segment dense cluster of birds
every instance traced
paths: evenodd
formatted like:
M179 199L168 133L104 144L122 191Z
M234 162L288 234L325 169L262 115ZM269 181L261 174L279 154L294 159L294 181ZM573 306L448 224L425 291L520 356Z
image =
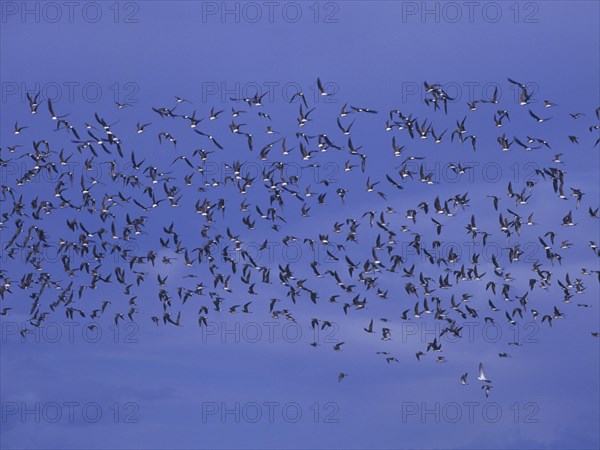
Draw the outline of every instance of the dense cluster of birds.
M327 304L339 305L341 318L359 312L373 314L384 301L396 312L380 319L365 317L364 333L392 341L395 321L434 320L443 324L439 334L414 355L419 361L431 352L443 364L442 337L447 334L460 338L463 320L506 321L511 327L524 320L539 320L549 326L565 317L574 297L585 293L585 276L600 281L600 270L582 268L580 275L557 270L571 247L589 246L595 258L600 257L600 249L595 241L572 243L562 237L563 229L599 219L599 205L586 202L585 191L568 183L561 152L547 158L548 166L535 169L536 177L516 186L510 181L505 194L478 189L476 195L487 203L483 216L500 217L495 228L479 225L469 192L431 196L426 186L441 183L426 167L424 146L463 145L476 152L482 144L470 123L470 113L488 121L499 133L487 148L497 149L499 159L509 151L551 151L551 142L541 137L500 135L517 113L502 108L497 89L492 98L470 101L452 129L442 130L433 118L422 119L395 109L384 115L374 109L344 104L334 117L315 119L326 103L310 104L309 95L297 91L288 106L299 113L294 121L283 118L285 131L276 131L276 120L263 104L264 93L246 98L231 98L229 107L198 114L191 101L177 96L170 105L137 113L145 119L127 126L116 116L137 106L117 102L109 120L99 113L82 123L39 94L27 94L31 121L14 124L14 143L1 149L2 191L1 231L3 264L0 273L1 316L23 308L22 296L27 295L28 326L21 328L23 338L52 314L62 312L68 319L109 317L110 322L134 321L144 315L158 326L180 326L191 320L204 328L212 315L263 311L276 319L297 321L295 308L306 308L325 297ZM445 230L452 226L464 227L467 237L485 248L491 235L501 235L508 251L485 262L477 252L465 257L453 245L444 246ZM560 145L599 147L600 107L591 113L570 113L562 122L572 121L577 134L566 134ZM520 90L519 103L533 128L549 121L548 113L558 107L552 101L536 102L525 84L509 79ZM541 189L563 201L555 207L564 210L558 223L538 224L527 202ZM446 117L457 105L441 85L424 83L424 103L433 109L433 117ZM375 119L389 135L389 151L367 143L356 145L355 128ZM536 229L543 257L530 264L520 261L523 251L519 238L524 227ZM261 255L275 243L306 249L305 257L291 262L280 255L265 262ZM305 175L323 167L328 153L340 162L339 180ZM349 215L329 225L311 215L316 210ZM375 207L361 212L353 193L363 189ZM558 300L531 301L534 292L559 291ZM480 362L477 376L487 397L492 386ZM138 295L142 285L151 286L159 301L151 303ZM328 329L334 320L312 317L311 329ZM467 173L472 167L451 161L448 166L457 176ZM199 310L193 320L180 313L188 300ZM400 362L388 348L377 352L388 364ZM529 275L514 277L508 270L519 265L528 267ZM29 135L44 127L54 133L45 140ZM320 79L316 81L320 97L330 96ZM296 236L285 231L301 225L304 234ZM262 161L261 171L249 171L252 161ZM380 159L389 170L370 169ZM332 350L341 351L346 343L337 341ZM575 307L588 308L594 306L579 300ZM468 372L459 377L462 384L468 384ZM401 192L409 187L420 195ZM349 374L340 371L339 382ZM390 161L400 161L392 171Z

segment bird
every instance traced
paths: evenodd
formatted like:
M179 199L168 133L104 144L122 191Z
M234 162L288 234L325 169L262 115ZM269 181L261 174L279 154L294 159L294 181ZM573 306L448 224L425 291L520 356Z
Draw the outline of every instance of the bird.
M326 96L330 95L325 89L320 79L321 78L317 78L317 85L319 92L321 96Z
M491 380L487 379L484 373L483 364L481 363L479 363L479 371L478 380L481 381L488 383L491 383Z
M486 398L488 398L490 394L490 392L493 387L494 386L488 385L487 384L482 386L481 385L481 389L483 389L485 393Z
M530 110L529 111L529 115L535 119L538 123L542 123L551 119L552 118L542 118L538 116Z
M23 130L28 128L28 126L21 126L21 128L18 124L18 122L15 122L14 129L14 133L15 135L19 135L21 132Z

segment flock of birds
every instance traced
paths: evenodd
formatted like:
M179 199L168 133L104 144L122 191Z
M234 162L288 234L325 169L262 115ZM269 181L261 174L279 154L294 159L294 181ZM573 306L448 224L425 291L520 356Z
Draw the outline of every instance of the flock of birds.
M463 320L503 321L513 326L524 320L539 320L551 327L586 289L583 277L600 278L600 271L582 268L580 275L555 271L572 247L589 246L595 258L600 256L600 249L594 241L572 243L562 237L563 229L599 219L599 205L587 203L583 190L568 183L561 152L520 186L509 184L505 195L477 190L478 200L488 198L483 216L500 216L495 229L480 226L468 192L430 198L426 186L439 184L434 173L426 171L424 145L445 147L462 144L474 152L482 145L469 123L473 115L487 115L498 135L490 148L498 148L498 159L509 151L550 151L553 144L541 137L511 137L499 130L508 127L515 112L502 108L497 90L491 98L470 101L453 128L442 132L431 118L423 120L394 108L386 115L370 108L345 105L327 121L333 127L325 134L324 119L315 119L322 104L309 105L309 96L297 91L290 101L298 117L285 121L285 132L276 131L275 120L263 105L264 95L231 99L229 107L198 114L191 101L177 96L170 107L153 107L138 124L123 125L117 115L136 106L117 102L109 120L97 113L87 122L79 123L57 105L36 95L27 95L32 120L14 125L14 142L0 150L2 177L1 222L3 263L0 272L1 316L22 308L23 294L29 295L28 325L20 330L24 337L58 311L70 319L109 317L116 325L144 314L157 325L182 326L188 319L180 314L186 302L196 303L198 327L205 327L213 314L249 314L259 307L276 319L296 321L295 309L313 307L324 297L345 316L376 311L382 301L398 312L377 321L365 316L364 333L392 341L394 322L430 318L443 324L440 334L414 355L419 361L432 351L436 362L443 363L442 338L446 333L460 339ZM455 225L466 230L466 236L484 247L494 233L506 239L508 252L487 262L475 253L464 259L453 246L444 249L444 230ZM600 107L592 113L572 113L567 117L581 132L565 135L559 146L580 144L599 147ZM318 246L327 262L317 257L290 262L278 257L265 263L248 249L253 242L262 252L274 242L299 245L317 255ZM562 220L549 224L536 223L526 205L539 189L564 201L555 207L564 209ZM519 239L525 227L537 228L543 256L528 267L529 276L514 278L508 268L519 264L523 252ZM550 101L536 102L525 84L509 79L520 90L519 107L526 108L534 128L547 121L557 105ZM356 145L355 129L382 116L381 129L389 134L389 151L369 144ZM448 117L449 109L459 108L440 85L424 83L426 105L433 108L433 116ZM340 181L303 175L322 166L327 152L345 160ZM359 212L352 197L355 190L365 190L379 208ZM328 225L310 215L316 210L349 215ZM370 171L371 160L401 161L392 172ZM144 284L157 293L158 303L143 302L137 293ZM488 397L492 386L480 362L477 379ZM312 317L310 328L331 328L332 319ZM400 362L388 349L376 352L389 364ZM29 135L45 125L52 134L45 140ZM535 292L556 291L562 294L532 302ZM208 165L221 160L226 171L219 178ZM263 161L261 174L245 171L251 161ZM473 168L449 162L450 169L459 176ZM286 233L286 229L302 224L303 236ZM401 192L408 187L425 191L418 197ZM320 79L316 82L320 96L330 96ZM58 258L47 258L47 248L57 248ZM474 285L483 287L483 293L469 294ZM337 341L332 350L341 351L346 343ZM460 384L468 384L468 372L460 376ZM578 300L576 307L589 308L593 306ZM197 141L194 149L183 143L187 140ZM14 178L10 167L22 168ZM338 382L349 374L339 372ZM152 134L152 140L138 141Z

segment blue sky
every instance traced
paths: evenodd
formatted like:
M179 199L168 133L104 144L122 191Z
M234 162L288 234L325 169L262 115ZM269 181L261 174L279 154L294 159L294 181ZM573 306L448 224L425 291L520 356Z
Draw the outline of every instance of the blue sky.
M231 185L198 193L199 173L176 209L165 202L147 214L131 203L113 208L120 230L127 214L149 216L142 234L122 244L140 256L155 248L159 256L156 265L135 265L147 279L128 296L115 281L85 291L75 305L88 313L109 298L112 302L103 318L67 318L61 306L22 342L18 331L28 323L32 291L17 287L24 273L35 271L19 252L11 260L3 249L16 230L13 217L2 231L2 271L10 277L12 293L0 305L13 309L0 319L1 448L599 448L599 340L589 334L599 329L597 280L580 272L600 268L588 241L600 242L598 222L586 212L599 206L597 130L590 133L599 104L599 4L591 1L479 2L471 9L462 2L125 2L85 2L71 8L59 2L0 2L1 159L5 161L32 151L31 140L48 139L53 150L73 153L76 195L84 159L64 130L56 133L45 103L31 116L25 93L40 90L83 135L97 112L122 140L126 157L118 166L127 174L130 151L178 180L191 171L183 161L172 161L201 147L210 151L207 180L225 181L225 163L248 160L248 172L259 167L258 150L283 135L292 150L287 175L299 172L301 191L328 192L324 206L311 199L310 218L300 217L300 202L287 196L279 233L254 213L254 206L270 207L259 176L247 194L256 231L242 225L241 197ZM341 305L356 294L343 294L330 278L315 280L308 263L316 258L321 272L336 268L348 281L346 265L329 259L320 245L316 256L301 240L327 232L331 241L345 244L351 260L364 262L378 233L385 242L387 234L361 217L365 211L393 208L401 214L386 216L397 232L397 249L416 270L432 273L434 288L442 271L411 252L412 231L418 231L428 246L437 238L429 217L419 210L416 224L405 218L407 208L468 192L471 206L444 221L443 250L456 249L468 267L471 252L482 253L478 270L494 277L490 254L502 250L502 264L514 279L511 297L524 295L534 260L553 273L549 290L534 289L529 295L530 307L548 315L556 305L567 318L553 321L552 329L528 316L512 327L496 312L498 327L485 326L488 297L501 309L514 307L485 289L485 281L464 283L437 293L445 300L468 292L481 316L464 320L463 337L455 343L443 340L445 363L437 364L431 351L419 363L415 357L440 330L431 317L402 321L401 313L416 301L403 290L408 279L392 273L379 274L379 288L390 291L386 301L360 286L355 292L369 297L368 308L343 313ZM161 249L158 239L171 222L189 249L200 246L203 219L194 213L195 201L225 198L227 214L215 213L215 228L231 251L227 227L254 250L267 238L273 246L256 257L257 264L271 266L271 285L262 285L256 272L257 297L232 276L233 294L224 293L223 312L210 311L208 329L197 326L199 305L213 306L207 295L181 303L176 288L202 282L213 291L207 263L187 268L173 248ZM347 145L335 122L343 104L372 108L380 114L355 113L343 119L346 126L355 118L351 138L367 157L367 174L343 171L346 160L360 165L360 161L333 149L315 156L316 170L298 158L297 122L299 102L288 103L297 86L315 110L304 130L308 134L326 133L336 144ZM69 280L55 251L60 238L77 239L64 222L76 218L93 232L106 225L95 215L60 210L38 221L48 235L45 269L64 285L84 283L82 273ZM410 139L405 132L385 132L385 121L391 108L433 122L436 133L448 129L442 145ZM391 135L413 155L427 157L422 161L438 183L406 182L401 192L385 181L386 173L396 179L402 159L392 155ZM2 184L22 193L25 201L52 196L56 180L48 174L19 187L14 180L32 165L26 156L1 168ZM95 178L98 207L105 192L131 194L147 203L143 193L112 183L107 162L119 157L100 153L84 180ZM294 306L277 278L277 264L289 264L320 296L315 306L304 293ZM153 325L150 315L161 315L156 275L167 276L174 312L182 311L182 327ZM174 112L206 118L197 129L214 134L225 147L222 151L188 128L185 119L160 119L151 107L174 107L176 95L186 99ZM573 187L586 193L578 209L573 197L561 201L533 170L553 166L565 170L565 194ZM520 237L507 242L498 225L498 214L509 208L533 216L536 226L524 226ZM447 115L424 104L423 81L442 84L454 98ZM541 137L552 145L526 153L514 143L509 152L501 152L496 137ZM240 121L255 135L255 151L250 155L244 138L230 134L231 108L248 110ZM466 116L469 133L477 134L478 149L448 141L457 121ZM565 305L557 282L566 276L582 279L587 290ZM561 264L550 265L537 238L550 230L557 232L555 249L564 256ZM474 245L464 228L474 213L478 227L491 233L486 250ZM532 179L538 182L529 202L518 206L506 195L509 180L518 192ZM358 245L344 242L348 228L334 234L333 223L359 218ZM134 323L113 324L114 313L128 311L127 300L135 294L140 311ZM519 106L516 89L506 77L526 83L534 94L531 105ZM254 95L257 86L266 95L263 106L250 108L228 98ZM268 302L276 296L297 322L269 316ZM480 361L495 386L487 399L476 376ZM501 94L499 105L481 104L470 112L466 102L490 96L496 86ZM491 117L499 107L510 111L510 121L497 130ZM333 321L332 329L316 334L309 326L312 317ZM509 264L505 250L518 241L524 253L518 263ZM110 256L102 263L102 276L129 264ZM251 314L228 314L228 307L252 300ZM387 201L364 188L367 175L387 194ZM447 168L450 162L474 167L459 179ZM177 146L157 142L158 131L170 131L177 139ZM381 317L388 318L393 339L381 342ZM561 218L572 209L577 227L560 227ZM315 85L318 76L333 95L321 98ZM539 124L528 115L528 109L552 120ZM213 124L208 119L211 108L225 111ZM500 211L494 211L488 195L500 195ZM400 361L388 364L378 351L388 351ZM135 123L152 123L142 135L135 134ZM300 238L286 249L280 240L286 235ZM275 144L268 162L281 158L280 144ZM349 189L343 205L335 193L338 187ZM0 203L3 213L13 209L10 197ZM59 294L46 292L42 310ZM463 372L470 373L467 387L458 383ZM376 334L362 331L374 318ZM162 256L179 258L170 265L161 264ZM14 123L29 127L16 137ZM269 112L272 122L257 116L256 111ZM341 294L338 304L327 302L332 294ZM333 344L344 341L343 351L333 352ZM281 135L264 133L269 123ZM580 145L570 143L567 135L577 135ZM544 109L544 98L558 105ZM564 164L551 162L558 152ZM574 245L560 250L563 239ZM165 198L160 183L156 198ZM118 110L114 101L130 105ZM339 372L349 375L338 383Z

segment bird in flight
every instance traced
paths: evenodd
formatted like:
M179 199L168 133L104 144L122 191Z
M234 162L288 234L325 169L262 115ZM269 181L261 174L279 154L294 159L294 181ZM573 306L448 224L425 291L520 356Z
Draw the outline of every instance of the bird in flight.
M562 106L544 100L543 109L553 108L552 130L541 124L552 119L535 110L537 94L525 84L509 78L519 95L514 105L496 89L491 97L455 103L441 84L423 83L425 97L399 106L344 101L340 111L336 84L316 78L316 100L301 89L275 108L263 92L224 99L223 105L204 107L177 95L164 105L147 108L125 102L111 103L106 111L75 117L64 103L46 100L49 115L37 113L41 94L27 94L26 121L7 112L10 132L0 153L2 253L7 261L0 270L0 316L25 315L28 323L19 333L23 340L50 318L64 314L69 320L90 319L119 327L146 320L153 328L178 330L190 322L204 330L213 322L253 316L297 324L310 316L311 347L339 358L359 351L357 339L367 340L381 357L373 363L398 371L407 364L431 365L442 373L454 363L453 343L463 338L467 320L514 329L530 319L559 334L563 322L595 310L592 283L600 283L600 270L577 269L579 248L590 258L600 258L600 246L586 237L589 229L597 229L600 205L597 188L578 179L573 149L592 162L597 155L600 109L563 113ZM416 361L392 350L393 345L404 345L402 324L435 327L435 335L414 347ZM473 181L487 153L507 167L495 183ZM530 174L506 177L522 150L535 163ZM504 341L516 351L493 350L503 364L516 362L525 340ZM480 361L477 379L487 398L493 388ZM562 137L563 147L548 155L555 134ZM598 338L598 331L585 329L585 339ZM460 377L460 385L469 385L466 371ZM55 246L57 258L48 258L48 249ZM489 255L492 245L503 251ZM349 375L340 370L338 383ZM467 250L456 243L463 240L469 244Z

